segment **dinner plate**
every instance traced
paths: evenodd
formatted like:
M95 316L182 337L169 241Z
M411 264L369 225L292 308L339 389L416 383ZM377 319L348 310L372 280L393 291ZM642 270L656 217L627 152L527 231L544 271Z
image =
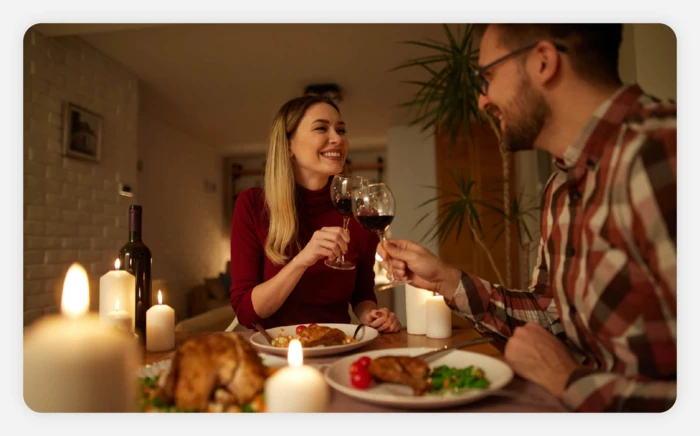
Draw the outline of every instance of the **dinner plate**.
M303 348L303 357L316 357L340 354L363 347L377 338L379 334L377 330L371 327L365 326L358 335L357 342L343 345L324 346L320 346L308 348ZM250 341L259 351L279 355L287 357L288 348L276 347L268 344L266 340L261 333L257 332L250 337ZM358 326L353 324L323 323L319 325L338 329L342 331L351 338ZM295 332L298 325L280 327L267 329L266 330L274 339L281 333L288 335L297 336Z
M149 365L142 366L137 371L137 377L141 378L152 377L158 375L165 375L169 372L171 365L171 359L165 359ZM257 354L261 357L264 366L276 368L281 368L287 365L288 363L286 359L281 357L264 353Z
M374 380L369 388L362 390L355 388L351 385L349 369L350 365L362 356L366 356L372 359L382 356L412 356L434 350L430 348L398 348L369 351L341 358L329 366L325 372L326 381L338 391L362 401L386 406L413 409L434 409L445 408L465 404L487 396L493 391L500 389L507 385L513 378L513 371L508 365L497 359L484 355L468 351L454 350L427 363L432 368L442 365L459 368L465 368L471 365L481 368L490 383L488 388L457 392L449 391L439 394L425 394L421 396L414 396L411 388L407 386L393 383L381 382Z

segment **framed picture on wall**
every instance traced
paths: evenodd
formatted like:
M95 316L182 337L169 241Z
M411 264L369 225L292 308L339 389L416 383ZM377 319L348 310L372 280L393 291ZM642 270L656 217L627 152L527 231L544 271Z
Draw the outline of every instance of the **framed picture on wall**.
M81 107L73 103L67 102L65 106L64 119L64 134L63 145L64 155L99 162L101 157L103 121L102 116L96 113Z

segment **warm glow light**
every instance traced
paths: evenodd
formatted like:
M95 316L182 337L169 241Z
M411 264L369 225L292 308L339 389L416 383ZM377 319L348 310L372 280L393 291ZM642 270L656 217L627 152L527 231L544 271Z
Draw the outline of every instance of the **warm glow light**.
M70 317L78 317L83 315L88 311L89 305L89 286L87 273L83 266L78 263L73 263L67 271L64 283L61 304L61 309L63 314Z
M120 304L119 306L119 301L117 298L116 303L115 311L119 311Z
M119 270L120 266L120 260L117 258L115 262L115 270Z
M375 252L375 259L380 262L384 261L383 260L383 258L379 255L378 251L376 254Z
M160 290L158 292L158 304L162 304L162 294Z
M288 362L291 367L297 367L303 365L303 355L301 342L297 339L293 339L289 344L288 351Z

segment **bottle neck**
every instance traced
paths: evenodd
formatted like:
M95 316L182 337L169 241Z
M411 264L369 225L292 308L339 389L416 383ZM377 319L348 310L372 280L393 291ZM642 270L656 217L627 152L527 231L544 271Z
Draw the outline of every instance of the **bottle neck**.
M129 242L141 242L141 210L130 210L129 217Z

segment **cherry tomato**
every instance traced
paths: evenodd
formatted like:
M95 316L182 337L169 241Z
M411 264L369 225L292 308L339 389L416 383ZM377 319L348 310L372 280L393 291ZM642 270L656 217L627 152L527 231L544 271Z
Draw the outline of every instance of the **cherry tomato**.
M369 367L371 360L370 358L366 356L361 356L356 362L365 369Z
M310 327L317 326L317 324L316 323L312 323L307 326Z
M296 334L298 335L304 330L307 328L305 325L299 325L296 329Z
M351 383L355 388L360 389L367 389L371 384L372 378L369 371L361 371L351 375Z
M350 365L349 370L349 371L351 375L359 372L366 371L365 367L364 367L357 362L354 362Z

